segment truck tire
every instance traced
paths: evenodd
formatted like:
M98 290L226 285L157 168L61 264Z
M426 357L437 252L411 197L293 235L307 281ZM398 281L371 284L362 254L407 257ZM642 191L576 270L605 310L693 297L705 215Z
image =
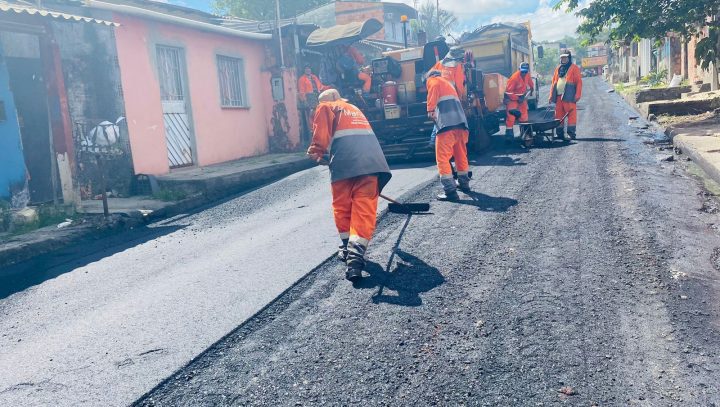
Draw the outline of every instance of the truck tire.
M481 125L476 128L471 137L469 144L469 151L478 154L483 152L487 150L490 145L491 141L489 136L486 131L482 125Z

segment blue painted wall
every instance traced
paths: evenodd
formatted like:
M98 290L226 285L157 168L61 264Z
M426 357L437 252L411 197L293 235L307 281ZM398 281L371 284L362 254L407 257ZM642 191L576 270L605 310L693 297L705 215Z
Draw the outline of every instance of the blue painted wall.
M20 186L24 184L26 171L25 166L19 125L13 97L9 84L9 77L2 49L0 45L0 99L4 104L5 116L5 120L0 121L0 199L9 199L11 196L11 188Z

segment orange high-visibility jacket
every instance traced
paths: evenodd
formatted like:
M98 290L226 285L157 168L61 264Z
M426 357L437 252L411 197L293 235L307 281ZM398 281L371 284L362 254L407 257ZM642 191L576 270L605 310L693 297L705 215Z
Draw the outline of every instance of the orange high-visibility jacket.
M516 95L523 95L526 91L530 89L534 89L534 85L533 80L528 71L523 78L520 71L516 71L509 79L506 86L506 97L513 101L517 101L520 97Z
M329 88L322 84L318 77L313 74L307 75L303 74L298 81L298 92L300 96L304 101L305 95L309 93L319 93Z
M563 101L575 103L582 97L582 77L580 69L574 62L568 69L565 77L567 80L565 91L562 98ZM556 102L558 96L556 86L559 79L559 72L560 66L555 71L552 82L550 101L552 103Z
M455 89L449 81L441 77L429 77L426 82L427 92L427 112L435 112L436 124L439 133L458 128L469 129L464 110Z
M465 75L463 63L459 62L454 63L455 66L449 66L443 65L443 61L441 60L434 65L432 69L440 71L443 78L447 79L456 89L459 97L464 99L466 97L465 82Z
M364 175L377 175L380 191L391 178L390 170L379 143L368 121L362 112L355 106L342 100L331 102L321 102L316 109L313 121L313 135L312 142L308 150L309 155L318 160L329 152L330 156L329 164L332 182Z

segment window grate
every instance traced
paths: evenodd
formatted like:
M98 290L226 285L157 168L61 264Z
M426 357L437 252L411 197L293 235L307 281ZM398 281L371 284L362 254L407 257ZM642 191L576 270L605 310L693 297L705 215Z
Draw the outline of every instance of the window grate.
M242 59L217 55L217 62L221 102L221 107L248 107L245 89L244 63Z

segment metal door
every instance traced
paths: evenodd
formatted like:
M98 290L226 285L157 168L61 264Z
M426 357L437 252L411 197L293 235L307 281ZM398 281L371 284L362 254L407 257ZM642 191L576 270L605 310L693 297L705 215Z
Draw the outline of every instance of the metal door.
M193 165L192 142L193 134L187 110L185 80L184 82L185 64L183 50L179 48L163 46L157 46L157 56L161 96L170 168L175 168Z

